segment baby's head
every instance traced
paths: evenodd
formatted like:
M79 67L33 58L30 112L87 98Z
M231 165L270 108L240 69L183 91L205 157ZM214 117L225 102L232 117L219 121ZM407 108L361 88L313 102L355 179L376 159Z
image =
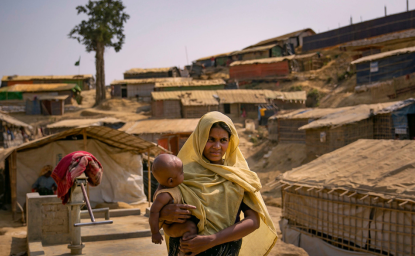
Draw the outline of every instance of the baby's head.
M183 168L183 164L181 160L177 157L173 155L165 154L161 154L154 159L152 170L154 176L159 183L160 184L165 187L172 188L177 186L183 182L184 178Z

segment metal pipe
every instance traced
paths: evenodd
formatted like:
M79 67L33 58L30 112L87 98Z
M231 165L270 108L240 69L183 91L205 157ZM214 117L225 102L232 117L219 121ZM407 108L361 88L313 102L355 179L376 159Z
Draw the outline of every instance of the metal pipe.
M109 220L105 221L99 221L95 222L81 223L76 223L75 222L74 227L89 226L97 225L106 224L113 224L113 220Z
M95 222L95 220L90 204L89 199L88 197L83 183L81 183L81 188L88 211L92 222Z

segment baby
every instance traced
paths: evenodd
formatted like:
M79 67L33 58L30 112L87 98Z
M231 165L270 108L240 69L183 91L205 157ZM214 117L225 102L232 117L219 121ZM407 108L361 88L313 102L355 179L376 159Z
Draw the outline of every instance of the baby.
M197 227L193 222L188 220L184 223L172 223L165 221L164 222L159 220L161 209L166 205L171 203L178 204L182 204L182 196L179 188L177 187L184 181L183 164L179 158L173 155L163 154L155 158L152 170L154 176L161 186L163 188L154 193L154 201L151 207L149 220L152 236L152 242L156 244L161 244L163 239L159 231L162 226L166 234L176 234L177 237L187 237L191 235L197 234Z

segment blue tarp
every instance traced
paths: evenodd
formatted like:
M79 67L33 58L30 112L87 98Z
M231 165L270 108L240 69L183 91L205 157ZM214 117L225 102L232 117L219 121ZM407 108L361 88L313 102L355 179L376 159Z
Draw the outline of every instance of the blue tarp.
M387 57L385 58L357 64L356 65L357 85L367 84L373 82L388 80L392 79L396 77L407 75L415 72L415 52ZM377 65L377 71L373 69ZM370 71L372 66L372 72Z

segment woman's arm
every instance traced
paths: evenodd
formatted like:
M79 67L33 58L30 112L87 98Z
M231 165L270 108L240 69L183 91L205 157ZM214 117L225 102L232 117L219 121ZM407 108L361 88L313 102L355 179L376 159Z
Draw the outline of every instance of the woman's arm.
M229 242L238 240L246 236L254 231L259 228L260 224L259 214L250 209L244 211L245 218L241 221L213 235L203 236L193 236L189 237L186 241L181 240L181 251L186 253L191 252L191 256L197 255L197 254L205 251L217 245Z

